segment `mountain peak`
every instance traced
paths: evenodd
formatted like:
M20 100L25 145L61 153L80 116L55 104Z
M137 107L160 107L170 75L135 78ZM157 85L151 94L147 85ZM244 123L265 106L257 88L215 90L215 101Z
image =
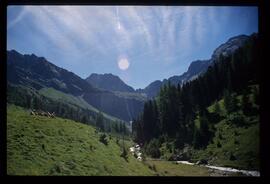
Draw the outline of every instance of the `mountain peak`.
M20 53L13 49L9 50L11 51L6 51L14 54L20 54Z
M250 37L246 35L239 35L234 37L233 37L229 39L223 44L222 44L216 49L215 50L212 55L212 59L215 60L221 55L226 56L230 55L236 50L244 44Z
M131 87L126 84L117 76L110 73L101 74L93 73L90 76L85 79L88 83L98 88L107 90L112 91L129 92L135 92L135 90Z
M161 86L168 83L170 81L171 85L175 85L179 84L181 85L188 81L194 80L195 79L200 75L206 71L207 69L212 63L215 59L216 61L220 54L227 56L231 54L240 47L252 36L257 36L257 33L254 33L250 36L244 35L240 35L229 38L226 42L222 44L217 48L214 51L212 55L211 59L205 60L196 60L192 62L191 63L188 68L188 70L181 75L176 75L171 77L167 79L163 79L163 81L161 82L153 82L149 84L146 88L138 90L137 91L142 93L146 93L149 99L157 95L159 91Z

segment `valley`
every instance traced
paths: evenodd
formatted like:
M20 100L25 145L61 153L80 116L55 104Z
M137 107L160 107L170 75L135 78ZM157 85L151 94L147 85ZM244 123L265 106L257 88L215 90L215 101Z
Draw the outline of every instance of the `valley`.
M7 175L52 175L107 176L245 176L250 174L242 170L255 171L251 176L260 176L260 148L259 95L260 89L256 62L258 57L258 35L255 33L249 36L240 35L232 38L214 50L211 58L207 60L197 60L190 63L188 70L181 75L161 80L156 80L143 89L134 89L123 82L118 76L111 74L91 74L85 80L71 72L52 64L43 57L39 57L33 54L21 54L15 50L7 51ZM137 144L141 145L142 158L138 159L129 152L129 148ZM55 118L29 115L32 110L42 111L55 114Z

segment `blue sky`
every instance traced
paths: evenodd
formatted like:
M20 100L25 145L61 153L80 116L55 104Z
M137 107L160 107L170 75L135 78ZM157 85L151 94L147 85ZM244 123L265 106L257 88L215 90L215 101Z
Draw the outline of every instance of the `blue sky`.
M82 78L86 78L92 73L111 73L118 76L129 85L136 89L145 87L152 82L176 75L180 75L185 72L192 61L199 59L209 59L214 49L231 37L243 34L249 35L254 32L258 32L258 7L231 7L167 6L8 6L7 13L7 50L14 49L24 54L33 54L44 57L49 61L78 75Z

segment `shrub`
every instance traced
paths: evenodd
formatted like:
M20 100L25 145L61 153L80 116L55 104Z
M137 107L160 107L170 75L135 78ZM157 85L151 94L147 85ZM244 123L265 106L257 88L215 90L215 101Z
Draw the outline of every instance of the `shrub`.
M232 154L234 153L230 153L230 158L228 158L232 161L236 160L236 157Z
M119 145L119 139L117 137L116 142L116 144Z
M220 132L218 136L219 138L220 139L222 140L223 138L221 133Z
M106 145L108 145L108 140L107 142L106 135L105 134L101 134L99 138L99 141Z
M153 164L152 169L156 172L157 171L156 168L155 164Z
M235 136L239 136L240 135L238 131L235 130L234 133Z
M237 112L235 112L230 114L229 114L227 118L227 121L232 124L235 124L237 126L244 126L242 125L246 124L245 116L241 113Z
M156 172L157 171L156 168L155 164L151 165L148 165L148 168Z
M123 150L120 156L121 157L123 157L127 162L128 160L127 161L128 158L128 154L124 146L123 149Z
M152 139L148 144L146 147L146 154L147 154L154 158L158 158L160 157L160 153L159 146L160 146L158 140L156 139Z
M221 144L218 140L217 145L218 149L219 148L223 146Z

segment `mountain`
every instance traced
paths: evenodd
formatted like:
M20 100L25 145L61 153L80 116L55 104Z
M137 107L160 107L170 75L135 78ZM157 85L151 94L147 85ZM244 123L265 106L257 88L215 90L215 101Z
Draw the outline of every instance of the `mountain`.
M201 74L207 70L207 69L210 65L212 61L210 60L196 60L198 61L193 61L190 65L187 72L185 72L181 75L179 76L175 76L168 78L170 79L165 79L163 80L163 84L167 84L170 81L171 84L174 85L180 84L181 85L188 81L190 81L196 78Z
M81 95L84 93L92 91L94 92L98 92L98 90L94 88L85 81L75 74L64 69L60 68L53 64L49 62L43 57L38 57L34 54L30 55L23 55L14 50L10 50L12 51L7 51L7 80L14 84L18 84L32 86L38 90L44 87L51 87L63 92L71 94L77 96Z
M161 86L163 85L162 81L158 80L155 81L149 84L146 88L142 89L137 89L136 92L142 94L144 94L148 97L146 98L151 98L156 96L159 91Z
M181 75L177 76L173 76L167 79L165 79L161 82L162 81L155 81L149 84L146 88L137 90L137 92L144 93L145 93L148 98L152 98L156 96L157 95L159 91L161 86L168 83L170 81L171 84L175 85L179 84L182 85L186 82L190 81L196 78L207 70L207 69L214 61L218 61L218 59L219 55L228 56L232 54L247 41L250 37L251 36L244 35L240 35L231 38L226 42L215 49L210 59L206 60L198 60L191 62L190 67L189 65L188 70Z
M90 84L93 86L98 88L107 90L112 91L129 92L135 92L135 90L131 87L124 83L119 77L112 74L98 74L94 73L85 79L85 80Z
M216 49L215 50L212 55L212 60L217 60L220 54L222 54L224 56L228 56L235 52L238 48L242 46L250 37L251 36L243 35L238 35L240 36L236 36L229 39L226 43L222 44Z
M230 55L238 48L243 45L250 36L240 35L229 39L227 42L219 46L213 53L211 59L207 60L201 60L193 61L186 72L178 76L173 76L162 81L158 80L153 82L143 89L137 89L136 91L131 87L127 85L118 77L111 74L92 74L85 80L73 73L59 67L49 62L43 57L39 57L33 54L29 55L23 55L14 50L7 51L7 79L10 83L33 87L37 90L41 90L43 88L53 88L62 92L82 98L84 100L90 105L108 114L128 122L142 112L144 102L148 99L155 97L158 93L161 86L169 82L174 85L180 84L181 85L188 81L191 81L206 71L207 68L218 59L219 54L226 56Z
M94 87L85 80L73 73L59 67L53 64L48 61L43 57L38 57L34 54L30 55L27 54L23 55L14 50L10 50L12 51L7 51L7 81L12 84L32 87L37 90L41 90L44 88L54 88L54 89L83 99L90 105L108 114L123 120L128 121L137 116L141 112L143 108L144 100L129 96L113 92L100 89Z

